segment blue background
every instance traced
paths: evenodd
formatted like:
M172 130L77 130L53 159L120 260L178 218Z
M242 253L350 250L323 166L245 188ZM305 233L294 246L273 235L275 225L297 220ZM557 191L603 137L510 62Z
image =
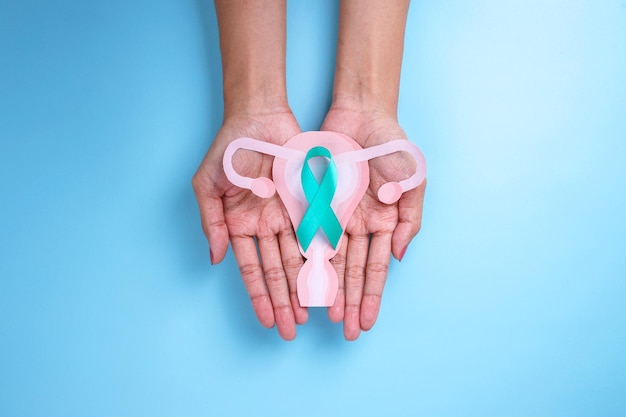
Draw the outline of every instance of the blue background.
M399 113L400 123L428 157L429 177L422 231L410 247L403 263L393 262L378 324L355 343L344 342L341 325L329 323L324 310L315 310L290 344L257 324L231 252L222 264L211 267L190 180L220 123L223 112L218 37L213 5L208 1L151 1L0 0L0 416L336 416L625 416L626 406L626 0L414 1L409 14ZM330 103L338 10L336 1L289 1L288 86L291 105L304 130L317 130Z

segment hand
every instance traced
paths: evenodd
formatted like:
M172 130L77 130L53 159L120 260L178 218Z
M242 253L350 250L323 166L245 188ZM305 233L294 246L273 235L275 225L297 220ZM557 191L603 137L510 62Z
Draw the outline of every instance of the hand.
M204 231L209 243L212 264L222 262L227 250L229 238L246 288L257 316L262 325L269 328L276 324L280 336L287 341L295 338L296 332L295 324L304 324L309 314L305 308L300 307L296 293L296 277L303 262L290 219L285 208L277 195L267 199L257 197L250 190L238 188L230 183L224 173L222 159L225 149L231 141L240 137L249 137L281 145L301 131L290 110L286 110L268 114L228 116L193 179L193 186L199 206ZM240 174L254 178L262 176L271 178L272 157L248 151L240 151L235 154L233 165ZM257 243L261 261L257 254Z
M377 192L382 184L407 178L415 172L415 163L412 157L404 153L396 153L370 161L370 185L347 226L340 250L331 261L339 275L339 291L335 302L328 312L330 319L335 322L344 321L344 335L347 340L355 340L361 332L371 329L378 316L383 290L392 253L397 260L402 260L409 243L420 230L425 182L415 189L405 192L397 203L388 205L378 201ZM364 148L381 144L396 139L407 139L405 134L394 117L372 111L352 110L333 107L329 112L321 129L342 133L352 138Z

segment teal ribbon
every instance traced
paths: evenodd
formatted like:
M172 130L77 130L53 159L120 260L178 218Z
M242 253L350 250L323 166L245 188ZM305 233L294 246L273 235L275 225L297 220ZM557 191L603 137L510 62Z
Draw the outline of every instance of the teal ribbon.
M306 155L301 173L301 179L303 190L309 205L296 232L299 241L304 251L307 250L313 238L321 227L331 244L335 250L343 231L340 223L330 205L335 193L337 186L337 169L329 150L323 147L314 147L309 150ZM320 156L328 158L329 164L320 182L317 181L310 168L309 163L309 159Z

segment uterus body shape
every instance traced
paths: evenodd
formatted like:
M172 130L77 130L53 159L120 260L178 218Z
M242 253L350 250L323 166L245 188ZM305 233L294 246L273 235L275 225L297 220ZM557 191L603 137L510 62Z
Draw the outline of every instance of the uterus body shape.
M281 146L250 138L239 138L230 143L225 152L223 162L225 174L234 185L251 190L255 195L267 199L277 191L289 215L297 235L299 248L305 260L297 279L297 292L300 305L304 307L333 306L338 290L338 277L330 261L338 252L347 225L369 185L369 160L397 152L408 152L416 161L416 170L413 175L398 182L389 182L382 185L377 192L378 199L385 204L391 204L397 201L405 191L415 188L423 182L426 174L425 160L418 147L406 140L396 140L368 148L363 149L351 138L340 133L325 131L299 133ZM239 175L233 167L233 156L240 149L249 150L274 156L272 175L273 181L267 177L252 178Z

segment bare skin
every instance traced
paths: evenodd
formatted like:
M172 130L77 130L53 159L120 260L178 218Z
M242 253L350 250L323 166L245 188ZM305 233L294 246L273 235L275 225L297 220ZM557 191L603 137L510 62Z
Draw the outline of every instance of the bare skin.
M266 1L252 0L216 0L224 80L224 122L193 179L204 231L209 242L212 263L220 263L225 256L230 241L255 313L264 327L276 326L282 338L289 341L296 336L296 324L304 324L308 318L307 309L300 306L296 294L296 279L303 262L289 217L278 196L264 200L226 180L221 159L228 144L239 137L249 137L281 145L301 131L288 105L285 84L285 0ZM407 137L398 124L396 113L408 1L342 0L333 103L321 129L335 131L351 136L364 148ZM377 190L383 183L408 177L414 168L412 159L403 155L396 154L370 161L370 186L347 226L341 249L332 261L338 273L341 287L335 303L328 311L331 321L344 321L344 335L347 340L355 340L361 332L371 329L377 318L391 255L401 260L409 243L420 228L425 184L407 193L395 204L387 205L377 201ZM237 152L233 166L240 174L255 178L260 176L271 177L272 158L254 153Z

